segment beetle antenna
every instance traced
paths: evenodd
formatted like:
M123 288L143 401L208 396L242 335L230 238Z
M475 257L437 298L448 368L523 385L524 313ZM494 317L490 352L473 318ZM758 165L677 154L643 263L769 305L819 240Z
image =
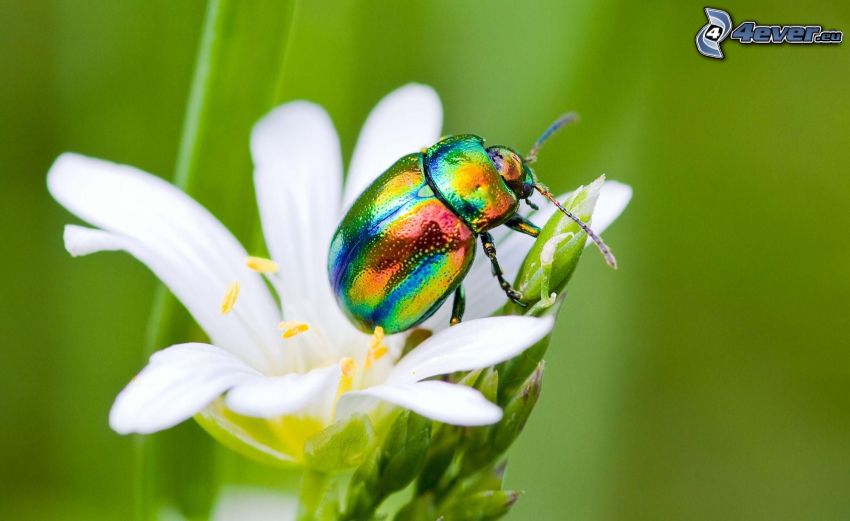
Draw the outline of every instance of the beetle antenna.
M604 257L608 265L616 270L617 262L609 247L605 243L591 228L578 217L563 207L563 206L546 187L536 182L533 187L551 202L562 212L568 217L578 224L581 228L596 245Z
M578 120L578 114L571 112L563 115L550 125L539 138L535 142L527 156L524 158L526 163L530 164L536 162L540 150L545 142L556 132L566 125Z

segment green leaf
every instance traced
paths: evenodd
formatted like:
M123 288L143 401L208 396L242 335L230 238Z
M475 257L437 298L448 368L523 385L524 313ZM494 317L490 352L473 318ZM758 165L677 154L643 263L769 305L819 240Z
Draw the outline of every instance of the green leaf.
M364 415L356 415L346 421L338 421L307 440L304 447L304 453L305 465L312 469L327 473L340 471L353 467L362 463L372 446L374 439L374 430L368 417Z

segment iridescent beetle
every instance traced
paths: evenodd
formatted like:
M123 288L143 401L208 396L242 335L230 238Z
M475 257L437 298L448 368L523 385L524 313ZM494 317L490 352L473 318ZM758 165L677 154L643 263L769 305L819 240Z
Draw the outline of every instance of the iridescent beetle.
M474 260L476 236L480 238L494 275L509 299L523 306L522 295L506 280L497 260L493 238L487 230L502 225L536 238L541 229L518 213L519 202L523 200L536 209L529 199L536 189L583 229L599 248L609 265L616 268L616 262L608 247L585 223L564 208L538 180L529 165L535 161L540 147L558 129L576 118L568 113L551 125L536 142L525 158L507 146L484 147L484 139L474 135L448 136L429 148L402 157L375 180L355 201L337 228L330 247L328 265L330 282L337 300L347 316L361 330L371 332L379 325L387 333L396 333L415 327L432 315L453 292L454 296L451 324L459 323L464 312L465 298L461 284Z

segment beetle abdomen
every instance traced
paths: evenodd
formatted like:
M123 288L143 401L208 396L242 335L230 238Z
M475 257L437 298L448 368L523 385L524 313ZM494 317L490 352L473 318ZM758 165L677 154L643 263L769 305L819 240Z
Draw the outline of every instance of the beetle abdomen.
M475 237L470 228L435 196L426 181L421 164L421 154L411 154L400 159L375 181L355 202L342 221L334 236L329 253L328 268L331 285L340 306L359 329L370 333L378 325L388 333L403 331L419 324L433 314L465 276L473 260L475 249Z

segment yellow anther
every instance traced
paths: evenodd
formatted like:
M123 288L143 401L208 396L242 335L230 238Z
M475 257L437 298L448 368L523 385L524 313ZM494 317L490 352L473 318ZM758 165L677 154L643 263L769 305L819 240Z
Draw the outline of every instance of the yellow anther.
M229 314L236 302L240 289L240 285L237 280L229 285L227 289L224 297L221 304L221 314L224 315Z
M374 348L376 346L381 344L383 340L385 335L384 330L381 326L377 326L375 329L370 342L370 348Z
M282 338L287 339L309 330L309 326L307 323L299 322L285 322L278 323L278 329L282 331Z
M388 349L385 345L381 344L375 348L370 350L367 355L365 363L365 369L369 369L373 364L375 362L383 357L388 353Z
M350 378L356 373L357 365L354 359L350 357L344 357L339 361L341 371L343 376Z
M279 266L275 261L260 257L250 256L245 259L246 266L251 270L259 273L268 274L275 273L279 270Z
M351 391L353 379L357 369L357 365L353 358L345 357L340 360L339 364L341 372L337 390L337 400L341 395Z
M377 326L370 341L370 345L364 365L364 369L369 369L375 361L379 360L388 353L388 347L383 343L384 335L384 331L381 326Z

